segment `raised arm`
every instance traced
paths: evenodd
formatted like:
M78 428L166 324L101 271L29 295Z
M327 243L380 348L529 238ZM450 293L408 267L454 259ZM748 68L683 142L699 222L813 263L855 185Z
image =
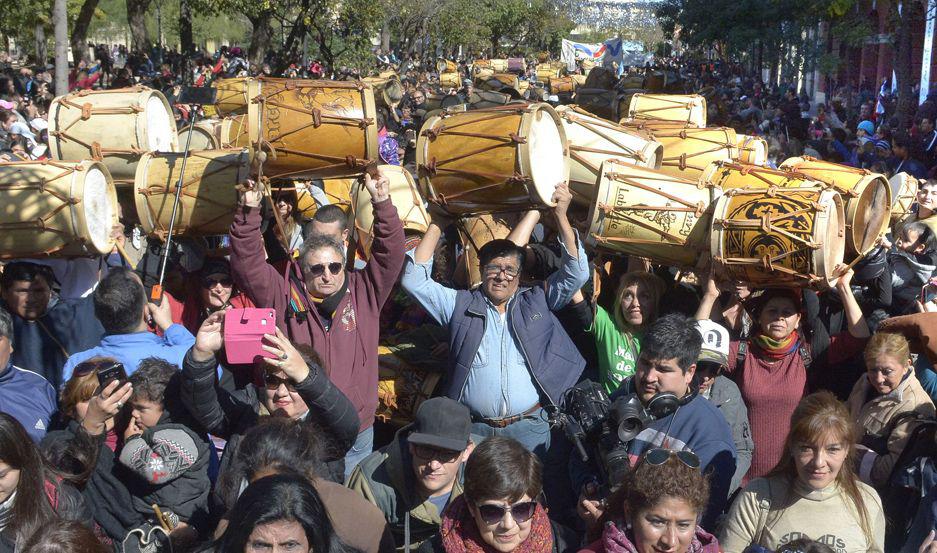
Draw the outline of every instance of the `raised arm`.
M372 179L370 175L364 174L365 185L371 195L374 218L373 234L374 238L371 249L371 256L364 270L376 309L379 310L397 283L405 258L404 245L405 241L403 227L396 208L390 198L390 186L388 178L382 173L378 179Z
M589 273L588 261L583 248L569 222L567 216L567 210L573 196L565 183L560 183L556 188L553 199L556 204L554 208L554 215L557 225L562 246L562 263L559 269L549 276L545 283L545 287L547 302L551 310L556 311L564 307L570 300L575 292L581 289L584 284L588 281Z
M431 276L433 256L442 233L439 220L443 215L434 213L434 218L417 248L408 254L410 258L406 260L401 281L401 285L408 294L420 303L423 308L441 325L447 326L455 305L456 291L446 287L433 280Z
M528 210L506 238L521 247L525 247L529 243L531 235L533 231L540 219L540 212L537 210Z
M848 325L848 330L851 335L856 338L868 338L871 333L863 313L852 291L850 284L854 273L851 268L846 269L845 265L840 265L836 271L844 271L840 277L836 280L836 288L841 297Z
M257 307L277 307L277 301L281 298L285 300L286 294L283 275L267 263L260 227L262 219L260 206L262 197L261 191L250 180L244 186L229 234L231 247L230 263L234 279L239 289L246 293ZM282 323L285 312L278 309L278 323Z

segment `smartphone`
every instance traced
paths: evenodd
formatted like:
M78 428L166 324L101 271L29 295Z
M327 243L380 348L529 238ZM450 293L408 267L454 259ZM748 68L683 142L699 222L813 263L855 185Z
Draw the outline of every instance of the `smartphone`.
M237 308L226 310L223 327L224 342L226 358L229 363L240 364L247 364L256 362L263 357L273 358L275 356L262 348L264 334L275 334L276 322L276 311L266 308Z
M119 362L116 362L100 370L98 370L97 375L99 383L99 389L104 390L109 384L115 380L120 382L119 386L128 380L125 368L123 364Z

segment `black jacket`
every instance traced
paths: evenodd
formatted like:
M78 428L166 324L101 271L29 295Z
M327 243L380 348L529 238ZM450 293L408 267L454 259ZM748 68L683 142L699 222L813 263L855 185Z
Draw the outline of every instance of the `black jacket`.
M118 542L124 538L128 530L144 522L145 518L135 511L132 496L125 483L134 477L129 470L119 464L116 455L105 443L105 435L97 436L89 436L76 421L71 420L65 429L49 432L45 437L41 445L43 452L53 448L65 451L68 447L83 448L92 447L97 455L92 455L93 467L75 466L58 466L54 468L74 473L90 470L90 477L81 492L85 502L89 507L94 519L108 537ZM57 464L63 463L61 458Z
M190 349L183 362L181 389L181 399L186 409L209 432L228 441L221 463L221 473L227 468L243 434L257 423L261 415L261 401L256 387L252 385L241 390L229 391L217 384L216 371L217 363L214 359L200 363L193 360ZM344 469L344 457L357 438L359 421L354 405L329 379L320 367L312 366L306 379L294 386L310 410L304 422L315 425L322 434L326 446L324 462L328 465L329 473L321 476L342 484Z

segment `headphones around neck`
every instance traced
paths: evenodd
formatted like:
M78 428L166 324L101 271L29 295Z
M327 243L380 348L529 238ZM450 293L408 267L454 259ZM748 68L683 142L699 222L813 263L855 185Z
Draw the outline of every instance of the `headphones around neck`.
M678 398L673 392L660 392L656 394L650 399L645 407L647 412L655 419L661 419L675 413L680 408L696 398L699 392L698 388L691 385L688 392L683 398Z

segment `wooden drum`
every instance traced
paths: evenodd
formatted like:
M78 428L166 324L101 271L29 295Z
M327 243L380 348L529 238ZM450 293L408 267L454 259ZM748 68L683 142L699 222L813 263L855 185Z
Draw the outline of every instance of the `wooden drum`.
M189 149L194 151L199 150L210 150L220 148L220 134L222 125L222 121L215 119L199 120L193 130ZM178 130L178 142L180 151L184 151L188 137L189 127L190 126L186 125Z
M698 179L713 161L730 161L735 157L736 135L734 129L717 127L707 128L677 128L670 126L649 128L652 138L663 146L663 155L660 170L671 175L692 180Z
M597 200L590 215L591 225L588 241L593 245L614 251L649 258L654 262L681 267L694 267L703 253L707 251L712 202L721 193L717 188L650 169L639 167L610 158L602 164Z
M357 179L326 179L321 181L322 189L330 204L338 205L346 214L351 214L351 190L355 186ZM296 182L297 208L305 219L311 219L320 207L308 189L316 185L311 182Z
M246 114L252 99L260 93L260 82L254 77L237 77L235 78L224 78L215 80L211 86L217 90L214 107L218 116Z
M574 92L578 86L578 85L572 76L563 76L561 77L556 77L549 79L548 85L549 89L552 94L561 94L565 93L568 94Z
M426 232L430 222L430 217L424 206L415 181L408 170L400 166L394 165L380 165L379 170L389 178L391 200L397 210L405 231L411 231L420 235ZM373 210L371 202L371 196L364 184L360 183L352 187L351 199L355 208L354 221L358 244L358 250L363 259L369 259L371 246L373 239Z
M572 106L559 106L556 110L561 118L568 142L570 161L570 188L574 195L573 200L583 205L590 206L594 204L602 163L608 158L617 158L639 166L655 169L660 169L663 147L641 131L630 131L626 128Z
M558 114L548 104L527 104L447 114L431 118L424 124L417 141L417 162L421 188L426 198L437 203L452 214L470 214L525 210L538 205L550 205L556 184L568 181L570 169L566 135Z
M260 78L261 93L250 103L248 114L248 136L254 156L259 150L266 153L262 174L271 178L338 178L361 175L369 161L378 159L378 142L375 105L372 88L364 82L343 81L281 80Z
M106 166L96 161L67 162L48 161L0 162L0 259L49 256L68 257L108 254L115 245L111 235L112 227L118 223L118 204L114 185Z
M48 111L50 156L60 160L75 160L90 159L103 162L110 172L115 183L129 185L133 181L140 156L147 151L178 151L177 130L171 108L161 92L141 86L111 90L84 90L56 98Z
M902 220L911 212L911 207L916 201L916 197L919 185L917 179L906 173L902 172L892 176L889 181L892 197L892 202L890 218L891 226Z
M458 89L461 88L462 79L461 78L461 74L456 72L446 72L439 75L439 82L442 87L447 88L454 88Z
M766 141L762 137L741 134L737 134L736 153L736 159L742 163L761 166L767 166L768 158L768 146Z
M637 93L632 96L628 110L628 117L637 120L646 120L672 122L680 123L689 127L706 128L707 107L705 97L698 95L652 94Z
M246 150L228 150L189 151L173 234L184 236L222 235L227 233L233 220L238 200L237 185L244 182L249 174L250 159ZM135 203L141 226L147 234L165 237L169 227L176 189L179 182L183 153L145 153L137 169Z
M826 287L834 280L834 267L843 261L845 225L841 198L835 190L819 187L793 189L761 188L727 190L715 203L712 222L711 249L714 266L722 269L728 278L749 283L755 287L778 286L803 286Z
M874 248L879 238L887 231L890 220L892 202L890 184L883 175L839 164L821 161L806 156L799 158L789 158L781 164L781 168L795 171L836 190L842 197L844 203L846 232L846 257L847 261L863 256Z

